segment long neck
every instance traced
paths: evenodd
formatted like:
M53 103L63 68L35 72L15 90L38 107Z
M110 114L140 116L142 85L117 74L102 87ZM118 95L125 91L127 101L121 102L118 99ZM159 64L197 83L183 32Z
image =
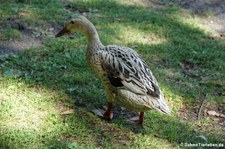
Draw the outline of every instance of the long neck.
M90 21L87 25L87 30L86 28L85 34L88 40L88 48L90 49L94 49L98 48L103 47L103 45L100 40L99 37L99 36L96 29L92 23Z

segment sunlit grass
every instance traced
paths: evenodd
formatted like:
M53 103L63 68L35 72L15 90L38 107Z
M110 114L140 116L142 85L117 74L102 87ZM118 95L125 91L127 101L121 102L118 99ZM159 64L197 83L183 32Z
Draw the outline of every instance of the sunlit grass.
M118 40L114 41L114 42L118 44L127 45L134 43L139 44L166 44L166 39L161 37L158 37L158 35L156 35L148 31L144 31L136 28L134 28L128 25L123 25L123 26L118 24L114 24L110 27L113 29L115 29L116 39ZM135 46L134 44L133 46ZM150 27L150 24L149 25Z
M134 143L136 148L148 148L163 149L174 148L178 148L180 147L176 147L172 145L170 145L172 144L165 139L161 139L154 136L148 135L137 135L135 138Z
M117 0L118 4L126 6L140 6L144 7L147 6L143 4L145 3L138 1L140 0L131 0L127 1L119 0L118 1Z
M2 105L1 112L0 120L1 136L1 141L6 139L5 137L9 137L6 142L2 142L6 147L11 141L15 141L14 145L16 146L25 145L32 140L34 145L40 145L39 143L35 143L41 140L41 134L46 133L44 132L52 133L56 135L64 129L63 127L62 119L59 114L60 113L58 104L61 102L66 101L66 96L62 97L60 94L37 86L35 87L28 86L20 81L16 82L12 81L7 81L1 80L1 81L3 87L0 92L1 96L1 107ZM27 140L26 143L22 141Z
M99 79L87 66L85 58L85 52L87 41L83 36L75 36L56 39L51 37L46 37L43 41L43 47L35 47L19 53L0 55L0 148L108 148L183 148L179 143L186 142L197 142L196 136L202 134L206 136L209 143L222 141L221 128L214 129L210 119L203 119L198 121L186 122L180 121L178 117L179 109L184 107L190 110L199 98L207 94L209 104L214 102L223 103L222 96L213 96L216 90L219 94L223 90L222 86L224 79L222 57L224 44L219 41L213 41L203 38L209 34L199 28L196 18L183 18L179 13L180 9L176 7L157 9L150 9L135 0L131 1L92 1L88 0L82 1L69 0L66 3L89 10L98 10L94 12L90 12L86 15L96 26L102 41L105 45L114 44L131 47L135 49L150 67L158 81L172 112L172 116L165 116L153 111L146 112L145 124L143 128L129 126L126 122L126 116L122 115L111 122L104 121L90 112L93 108L104 106L106 102L105 94ZM26 22L31 29L46 30L46 26L56 25L60 26L72 16L78 14L65 9L60 1L32 1L28 0L18 4L7 2L0 6L1 20L5 23L3 28L4 38L10 27L5 24L14 22L6 19L16 17L18 13L21 17L14 21L21 23ZM193 75L189 76L184 73L180 65L187 61L192 62L197 69L192 70ZM74 108L74 114L61 116L61 112ZM17 36L10 33L10 38ZM204 126L204 130L198 129ZM198 84L202 83L203 87Z

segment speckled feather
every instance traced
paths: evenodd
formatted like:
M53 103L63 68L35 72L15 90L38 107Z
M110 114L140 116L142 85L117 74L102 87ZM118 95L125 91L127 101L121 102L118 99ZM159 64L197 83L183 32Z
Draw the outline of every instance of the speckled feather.
M120 79L122 84L129 90L137 94L142 95L149 95L159 97L160 92L157 84L156 81L152 75L151 71L147 68L146 64L141 60L136 52L130 48L113 45L109 45L111 46L107 46L104 48L99 50L98 54L101 59L101 65L104 71L106 71L108 79L109 78L118 78Z

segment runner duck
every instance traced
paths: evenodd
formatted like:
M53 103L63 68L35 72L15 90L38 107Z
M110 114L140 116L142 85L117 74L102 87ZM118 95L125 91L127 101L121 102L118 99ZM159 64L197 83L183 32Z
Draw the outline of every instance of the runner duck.
M105 89L107 100L108 98L108 105L105 110L101 109L96 109L92 111L100 116L101 116L108 120L111 120L113 116L112 112L112 108L113 102L117 103L131 110L136 112L140 112L140 116L129 119L129 123L139 124L143 124L144 118L144 112L151 109L154 109L165 114L169 114L170 111L164 99L162 91L161 91L157 82L151 71L146 64L133 49L126 47L121 46L113 45L104 46L101 42L95 27L88 19L83 16L78 16L78 17L70 21L65 25L63 29L56 34L55 37L59 37L65 34L75 32L79 32L86 36L88 40L88 44L86 52L86 59L88 64L97 74L100 78L102 82Z

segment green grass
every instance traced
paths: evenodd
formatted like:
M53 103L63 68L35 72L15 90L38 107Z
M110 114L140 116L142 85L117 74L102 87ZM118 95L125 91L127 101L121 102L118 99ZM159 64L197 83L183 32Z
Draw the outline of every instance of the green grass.
M133 1L124 1L80 0L76 1L70 0L64 3L90 11L86 16L95 24L104 45L115 44L132 47L137 51L150 67L158 80L172 111L172 116L165 116L153 111L147 111L144 128L128 126L125 121L127 117L123 115L111 122L104 121L91 113L91 109L103 106L107 101L100 81L88 67L85 59L86 39L82 36L71 39L67 37L56 39L50 36L45 36L41 47L34 47L18 53L0 55L0 148L95 148L99 147L108 148L185 148L179 144L205 142L195 137L202 134L207 137L207 143L223 143L223 129L213 127L213 122L206 118L189 122L180 120L177 113L180 108L186 106L191 112L204 96L208 97L207 104L221 104L225 102L223 93L224 89L225 67L225 42L221 40L211 40L209 33L199 28L195 18L184 18L180 15L181 9L175 6L162 8L147 8L142 5L132 5ZM0 22L1 29L0 40L15 40L23 33L10 27L11 23L21 23L30 29L45 30L52 26L61 26L77 13L64 9L62 1L35 1L26 0L22 1L3 2L0 6ZM76 109L74 114L63 116L59 113L72 108ZM182 64L194 66L190 69L180 68Z
M14 40L20 38L21 34L19 30L14 29L10 28L7 28L3 30L1 35L0 36L0 40L3 41Z

